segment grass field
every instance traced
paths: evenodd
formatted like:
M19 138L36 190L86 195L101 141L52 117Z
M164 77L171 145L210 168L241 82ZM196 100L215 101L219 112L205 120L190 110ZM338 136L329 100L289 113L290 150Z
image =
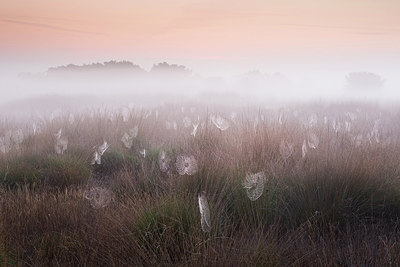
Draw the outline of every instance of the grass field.
M210 107L199 105L165 105L144 109L124 107L117 110L105 109L76 113L60 113L18 121L4 118L0 125L0 262L4 265L66 266L73 265L204 265L329 266L333 265L352 266L400 266L400 108L353 103L324 105L316 103L278 109ZM199 207L198 195L202 193L209 206L209 218L203 219ZM246 177L261 172L256 191L246 188ZM102 162L93 162L95 152ZM261 194L251 200L250 193Z

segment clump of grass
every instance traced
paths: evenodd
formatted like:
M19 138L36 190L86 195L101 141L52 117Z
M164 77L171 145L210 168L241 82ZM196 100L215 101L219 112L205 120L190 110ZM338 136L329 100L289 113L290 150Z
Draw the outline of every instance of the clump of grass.
M132 231L136 237L137 241L143 248L152 252L157 257L165 257L164 261L172 261L177 262L183 258L188 257L187 253L189 248L195 245L189 236L199 231L200 219L198 212L198 208L194 205L193 201L188 201L184 199L176 197L169 197L157 204L143 209L132 224Z
M9 191L2 202L1 217L3 218L0 225L0 241L3 247L2 252L4 260L10 262L15 262L19 265L31 265L37 263L41 265L53 265L57 262L61 262L73 264L79 264L77 257L80 253L91 253L88 249L93 239L88 237L94 233L98 224L102 222L98 214L87 205L81 195L81 190L67 190L60 192L49 192L45 190L37 190L34 194L27 187L14 191Z
M268 177L265 183L263 194L256 201L251 201L246 194L246 192L242 185L242 182L245 176L244 172L239 171L233 181L235 182L235 189L225 201L226 205L226 212L234 227L234 231L240 231L252 224L252 228L257 228L273 224L277 221L279 217L276 212L278 208L279 199L282 189L279 184L275 181L273 177Z
M123 170L132 172L137 174L143 171L143 169L147 169L148 172L153 172L157 171L158 167L158 149L152 149L146 150L146 158L139 154L139 151L129 150L123 150L116 148L110 147L103 155L101 158L101 164L94 164L93 167L96 174L101 176L107 175L111 175L119 172Z
M370 168L367 166L356 168L346 167L344 164L339 167L329 166L309 168L308 170L289 176L280 177L285 188L280 196L279 215L282 219L283 223L296 227L310 220L316 222L320 228L332 224L337 224L343 226L349 224L370 223L378 221L385 220L389 223L400 219L400 181L387 177L379 170Z
M134 160L134 157L128 154L122 152L116 149L110 147L101 157L101 164L94 164L93 166L94 172L98 175L109 175L117 172L121 170L125 167L127 162L130 162Z
M57 187L64 187L72 185L84 184L91 176L91 172L90 168L85 161L80 158L73 155L64 155L60 156L56 155L28 154L24 154L3 160L0 166L0 178L3 187L9 187L11 188L22 187L26 185L32 186L37 185L47 185Z

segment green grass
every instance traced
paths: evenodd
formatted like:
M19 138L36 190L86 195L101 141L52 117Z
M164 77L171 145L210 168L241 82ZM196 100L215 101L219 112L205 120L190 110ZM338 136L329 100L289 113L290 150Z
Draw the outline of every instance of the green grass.
M72 185L77 185L86 183L91 176L91 169L84 160L73 155L57 155L28 154L13 157L2 161L0 168L0 177L3 187L12 187L10 188L22 187L26 185L32 186L41 185L47 185L57 187L66 187Z
M137 241L140 246L150 251L157 257L161 258L168 254L168 259L178 262L186 256L188 247L194 247L195 244L191 242L190 236L194 232L199 232L199 228L200 218L198 212L198 208L193 201L188 201L187 199L175 197L170 197L165 199L156 205L144 208L137 216L132 224L131 228Z
M280 195L280 204L279 209L281 212L280 216L287 224L297 227L310 219L319 221L320 225L338 224L345 225L349 223L354 224L376 220L380 220L395 221L400 218L400 181L386 178L381 175L380 170L369 170L326 167L317 167L316 169L291 176L281 178L284 183L285 188Z

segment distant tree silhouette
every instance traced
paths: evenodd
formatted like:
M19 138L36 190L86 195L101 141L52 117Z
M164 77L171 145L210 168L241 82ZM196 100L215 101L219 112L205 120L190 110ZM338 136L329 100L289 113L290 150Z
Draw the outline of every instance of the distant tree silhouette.
M104 67L109 68L114 68L131 69L140 69L142 68L138 65L131 63L133 62L127 61L119 61L110 60L112 61L104 62Z
M126 71L145 72L145 70L140 67L140 66L128 61L116 61L112 60L107 62L101 63L96 63L79 65L69 64L65 66L52 67L48 69L47 73L50 74L70 72L85 71L92 71L115 70L122 71L120 70Z
M186 75L190 75L192 71L188 69L183 65L171 64L166 63L168 62L164 62L157 64L153 65L152 70L151 68L151 73L160 74L171 74Z
M64 66L52 67L47 69L47 75L52 76L62 75L70 73L75 75L76 73L85 75L87 73L96 73L100 71L106 74L110 71L126 74L133 73L141 73L143 74L147 72L139 66L129 61L118 61L112 60L107 62L101 63L97 63L85 64L81 65L69 64ZM156 74L175 75L184 76L189 75L193 72L183 65L171 64L164 62L153 65L153 66L150 72L152 74Z
M370 89L374 90L382 88L384 85L384 81L381 76L370 72L351 72L353 73L349 73L346 77L347 83L347 87L351 89L363 90L364 89Z

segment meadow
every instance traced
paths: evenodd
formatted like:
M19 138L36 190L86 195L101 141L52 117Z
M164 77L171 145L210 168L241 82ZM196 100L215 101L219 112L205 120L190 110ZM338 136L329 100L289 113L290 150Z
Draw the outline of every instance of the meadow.
M396 266L400 264L400 109L396 106L386 107L362 103L314 103L285 106L281 108L212 106L173 103L145 108L125 106L115 109L100 108L78 112L54 112L50 114L29 116L23 121L4 117L0 123L0 260L3 265L65 266L76 265L102 266L125 265L191 265L231 266L254 265L277 266Z

